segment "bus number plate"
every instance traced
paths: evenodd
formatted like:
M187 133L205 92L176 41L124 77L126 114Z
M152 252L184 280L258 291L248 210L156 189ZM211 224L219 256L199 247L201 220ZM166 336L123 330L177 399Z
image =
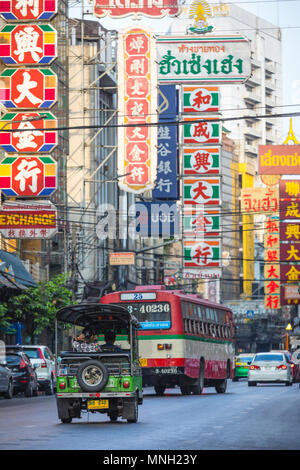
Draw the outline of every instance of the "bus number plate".
M155 369L155 372L158 374L177 374L177 367L172 367L170 368L160 368Z

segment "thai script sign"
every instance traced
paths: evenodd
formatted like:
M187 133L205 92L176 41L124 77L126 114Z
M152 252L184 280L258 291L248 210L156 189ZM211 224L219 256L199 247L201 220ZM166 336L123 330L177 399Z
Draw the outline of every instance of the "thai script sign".
M204 112L208 113L213 112L219 112L219 87L204 87L186 86L182 86L182 112L191 114L193 113Z
M0 102L7 108L16 108L23 109L42 108L46 109L51 107L57 100L56 90L57 78L50 68L43 68L35 69L37 68L15 69L5 69L0 75Z
M118 122L119 126L118 135L118 171L120 175L126 175L119 180L120 189L137 194L153 188L155 184L157 163L157 126L147 125L157 121L157 69L155 40L152 31L138 28L129 28L119 33L118 48L118 107L119 117Z
M57 130L52 130L58 127L57 119L49 112L44 112L40 113L34 112L33 113L28 112L24 113L7 113L0 119L0 146L7 152L31 153L34 152L51 152L57 144Z
M241 35L221 36L206 35L202 36L190 35L192 36L162 36L157 38L158 61L159 65L158 70L160 83L183 83L210 84L243 83L250 77L251 71L251 62L250 41Z
M195 267L221 267L221 239L206 239L205 241L184 239L183 242L183 251L184 255L183 266L184 268Z
M300 174L300 145L259 145L259 168L258 170L259 174L282 175L291 175Z
M3 193L8 196L36 197L39 196L49 196L54 193L57 187L57 162L50 156L16 156L12 155L6 157L0 164L0 188Z
M180 8L178 4L178 0L124 0L123 2L120 0L93 0L94 12L94 16L101 17L108 16L116 18L120 18L133 15L137 18L141 15L145 16L158 18L166 16L174 16L179 14Z
M184 116L183 121L184 121L183 128L183 144L212 144L216 145L221 143L221 122L215 120L215 118L206 116L196 117L188 116Z
M183 147L183 175L215 175L219 174L220 170L220 147L202 147L197 146L193 147Z
M134 265L135 263L135 253L133 252L117 252L113 253L109 253L109 264L113 266L124 265Z
M185 268L184 270L183 268L183 278L188 279L217 279L221 278L222 271L221 268L205 268L205 270L201 268L201 269L192 268L190 269Z
M163 85L159 87L159 123L158 127L157 170L157 179L155 188L152 192L152 197L160 199L178 199L179 187L177 175L178 173L178 160L177 155L178 131L176 122L177 110L177 94L175 85ZM170 124L174 120L174 125Z
M0 231L5 238L33 238L31 239L49 238L57 233L57 216L56 207L49 201L43 201L23 202L6 202L0 209Z
M220 188L221 184L220 177L214 177L216 178L208 177L202 177L200 178L183 178L183 196L184 204L190 204L210 206L220 205Z
M31 24L20 24L18 25L6 25L0 32L0 57L6 65L44 65L49 64L57 57L57 32L51 25L47 24L43 25Z
M271 212L278 211L279 207L279 193L278 187L274 187L270 188L243 188L241 194L241 208L242 212L253 213L266 213Z
M0 0L0 15L7 21L23 21L46 20L51 20L53 16L57 13L57 0Z
M220 236L220 209L209 210L197 209L186 207L184 207L183 226L183 232L186 237L190 238L195 237L199 238L203 238L215 236Z

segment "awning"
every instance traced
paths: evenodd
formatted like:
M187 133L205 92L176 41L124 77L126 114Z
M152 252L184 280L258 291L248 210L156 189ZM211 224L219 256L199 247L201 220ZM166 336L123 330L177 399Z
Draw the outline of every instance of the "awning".
M28 287L36 287L37 283L26 269L19 257L15 253L11 253L0 249L0 288L3 287L13 288L22 290Z

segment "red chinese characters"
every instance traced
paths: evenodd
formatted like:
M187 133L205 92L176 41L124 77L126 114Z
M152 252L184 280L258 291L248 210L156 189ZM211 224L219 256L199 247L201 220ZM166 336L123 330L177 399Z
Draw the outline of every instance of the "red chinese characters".
M119 133L118 162L119 174L124 175L119 184L121 189L139 194L154 187L156 177L157 155L157 130L155 126L148 126L156 120L157 93L156 54L154 38L151 31L137 28L129 29L120 33L118 53L120 58L119 65L119 87L118 91L119 111Z

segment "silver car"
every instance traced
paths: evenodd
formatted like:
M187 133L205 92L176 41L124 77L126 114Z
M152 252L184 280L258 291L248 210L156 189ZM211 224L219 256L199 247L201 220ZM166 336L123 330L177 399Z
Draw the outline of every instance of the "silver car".
M254 357L249 367L248 374L248 386L255 386L259 383L284 383L288 386L292 385L293 381L293 372L290 364L287 357L284 353L274 353L268 352L266 353L257 353Z

